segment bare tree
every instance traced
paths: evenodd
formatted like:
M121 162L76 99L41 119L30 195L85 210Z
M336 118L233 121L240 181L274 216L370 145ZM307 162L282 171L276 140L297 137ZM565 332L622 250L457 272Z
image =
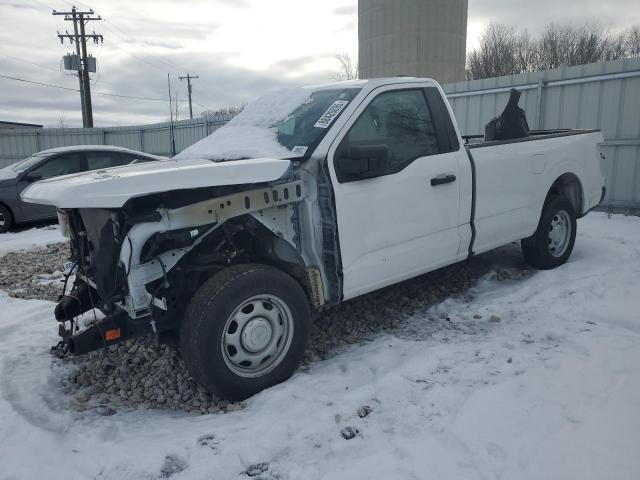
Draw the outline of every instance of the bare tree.
M231 119L241 112L245 108L246 104L239 106L231 106L220 108L216 110L207 110L202 112L201 117L210 121L227 121Z
M514 73L525 73L534 70L539 61L539 55L537 50L532 47L532 40L527 30L524 30L515 36L514 41L514 51L515 69Z
M350 55L345 53L335 55L335 59L338 61L339 65L338 70L332 74L332 78L336 81L349 80L353 80L358 78L359 74L359 69L358 62L353 60Z
M522 35L518 35L515 29L498 23L489 23L483 32L480 39L480 47L469 54L468 59L468 76L472 79L509 75L519 73L520 63L526 62L528 46L523 43L528 41L526 30Z
M537 46L539 58L537 69L551 69L563 66L569 66L580 65L597 62L605 59L611 40L602 27L596 23L589 23L577 28L570 25L552 23L544 28Z
M640 25L635 25L626 30L625 35L625 39L626 55L632 58L636 58L640 57Z
M547 25L536 39L532 39L526 30L518 31L515 28L495 23L488 24L481 36L479 48L471 51L467 59L467 79L475 79L492 77L585 64L608 60L640 56L640 26L634 26L622 32L611 34L597 22L591 22L579 27L554 23Z
M604 60L614 60L627 57L627 43L626 32L622 32L610 38L604 55Z
M57 129L58 128L67 128L66 125L66 116L64 112L58 115Z

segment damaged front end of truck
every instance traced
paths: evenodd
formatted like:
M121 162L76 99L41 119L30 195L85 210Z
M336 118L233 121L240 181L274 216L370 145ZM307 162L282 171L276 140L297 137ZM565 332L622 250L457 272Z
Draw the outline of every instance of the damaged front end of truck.
M318 309L326 302L319 269L307 266L302 257L303 246L301 242L298 204L308 195L304 181L290 178L286 181L270 184L215 187L194 191L175 191L131 199L120 209L93 208L59 209L60 226L70 239L72 267L75 273L75 283L71 291L62 297L55 310L61 341L55 348L57 353L82 354L145 334L153 334L158 341L163 335L177 330L191 296L205 280L220 270L234 264L256 262L277 265L305 285L314 304ZM92 315L87 327L81 330L77 320L78 316L95 309L103 315Z
M61 229L70 240L69 278L74 278L73 287L65 290L55 310L61 340L53 349L57 355L79 355L150 333L159 342L179 333L182 351L189 356L190 369L210 390L239 399L290 376L302 357L310 312L342 301L342 277L335 207L327 160L328 130L361 91L361 83L353 83L296 89L267 95L248 106L232 121L168 161L114 168L37 182L22 192L23 201L56 205ZM243 270L246 278L263 279L260 287L251 279L241 287L254 292L245 299L216 300L215 306L229 319L208 317L211 329L232 321L234 329L207 333L222 338L213 345L200 345L198 334L194 334L193 310L206 311L210 302L196 295L202 291L214 299L217 291L234 289L221 280L235 274L232 285L240 285ZM225 312L235 300L258 314ZM214 347L217 360L203 359L201 348L208 351ZM234 321L234 315L246 315L242 321ZM202 367L210 372L203 378Z

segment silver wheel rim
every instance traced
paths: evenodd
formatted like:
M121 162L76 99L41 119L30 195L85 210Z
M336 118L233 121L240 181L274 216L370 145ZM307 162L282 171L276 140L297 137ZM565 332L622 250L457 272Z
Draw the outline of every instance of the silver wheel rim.
M221 341L222 352L225 363L230 370L237 375L250 378L265 375L277 367L286 355L290 347L294 329L291 311L284 301L273 295L265 294L251 297L243 302L226 320Z
M566 252L571 236L571 231L572 227L571 223L571 219L569 215L566 211L562 210L555 214L551 221L549 228L548 241L548 245L550 254L555 257L560 257Z

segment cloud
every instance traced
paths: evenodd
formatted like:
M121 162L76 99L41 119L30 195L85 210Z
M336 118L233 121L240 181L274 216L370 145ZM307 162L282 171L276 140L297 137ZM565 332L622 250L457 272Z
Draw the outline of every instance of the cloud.
M93 76L92 91L165 99L167 95L167 72L172 73L172 87L182 100L186 100L186 85L176 78L188 72L201 77L193 82L195 112L242 104L268 91L282 87L328 82L336 66L333 54L347 52L353 55L357 52L357 7L354 0L324 0L320 2L302 2L298 0L278 0L277 4L260 0L135 0L84 0L76 3L82 8L92 8L107 21L90 23L89 29L105 35L104 45L89 45L89 51L97 58L99 72ZM75 47L68 44L61 46L56 37L56 30L71 30L71 24L53 15L42 3L61 10L70 7L64 0L23 1L0 0L3 15L0 21L0 39L3 53L39 64L43 67L0 56L0 73L78 89L78 78L59 70L60 58ZM528 0L469 0L469 37L477 36L485 23L495 21L529 29L532 34L551 21L582 23L593 18L614 29L640 22L640 11L635 0L560 2L556 0L539 0L534 5ZM0 119L53 125L63 112L69 125L80 126L79 92L58 90L1 79ZM95 125L141 124L161 121L168 117L168 102L107 97L95 94L93 98ZM189 108L182 102L182 116ZM24 36L25 24L29 34Z
M346 15L350 16L354 16L357 15L358 8L357 5L350 5L346 6L343 6L336 8L332 11L333 15L340 16Z
M529 0L511 0L507 2L500 0L469 0L469 20L480 21L487 23L491 21L508 24L520 28L525 28L534 33L538 31L545 25L552 22L580 24L594 20L600 22L604 25L609 25L613 28L618 28L640 23L640 11L637 0L619 0L613 1L591 0L577 0L564 2L555 0L538 0L533 3Z
M38 10L41 8L37 5L32 4L28 3L20 3L22 4L16 3L11 3L7 5L12 8L21 9L34 10Z
M200 64L196 70L199 78L193 81L194 113L198 114L201 110L241 105L267 92L280 88L326 82L330 80L327 72L307 71L308 67L319 60L315 56L287 59L276 62L266 71L255 71L225 63L226 55L208 57L208 62ZM151 123L164 120L168 115L168 101L159 101L127 99L100 95L96 92L111 92L134 96L168 99L166 73L147 68L134 58L126 58L119 61L117 70L109 75L108 84L98 79L91 85L95 125L125 125ZM51 126L57 124L58 116L64 113L68 126L81 126L79 92L59 90L42 86L15 83L0 78L0 89L12 92L0 106L0 118L31 123L41 123ZM71 76L61 78L59 73L34 68L29 71L29 79L76 88L78 84L76 78ZM181 107L181 118L188 116L186 84L172 75L172 90L182 102ZM178 59L180 55L163 55L163 61L170 62ZM291 72L307 72L295 75ZM328 53L323 59L331 58Z

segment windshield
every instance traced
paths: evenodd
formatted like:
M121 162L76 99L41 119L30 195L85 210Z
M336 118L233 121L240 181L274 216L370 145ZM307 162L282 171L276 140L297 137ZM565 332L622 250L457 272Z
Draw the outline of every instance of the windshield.
M347 88L321 89L315 90L302 88L290 89L271 93L262 97L248 105L239 115L207 137L189 147L174 157L178 160L197 159L207 159L215 161L221 161L267 157L279 159L300 158L311 153L337 118L361 89L351 86Z
M13 164L8 167L11 170L16 173L20 173L25 171L29 169L33 166L40 162L47 155L42 153L37 153L20 161Z

